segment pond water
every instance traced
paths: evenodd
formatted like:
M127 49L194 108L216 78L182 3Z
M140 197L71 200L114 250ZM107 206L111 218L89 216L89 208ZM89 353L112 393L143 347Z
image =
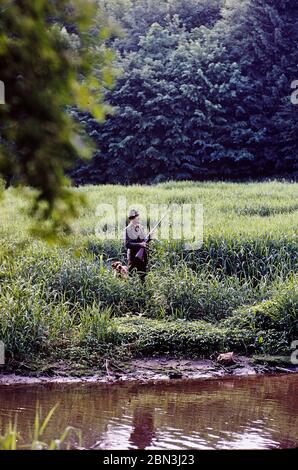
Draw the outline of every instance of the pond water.
M177 381L153 384L125 383L121 384L37 385L0 386L0 435L9 423L16 416L23 443L30 442L37 400L45 413L58 402L59 406L48 426L44 439L58 438L64 429L70 425L80 429L83 437L82 445L87 448L94 446L98 449L255 449L289 448L298 447L298 374L286 375L229 378L191 381Z

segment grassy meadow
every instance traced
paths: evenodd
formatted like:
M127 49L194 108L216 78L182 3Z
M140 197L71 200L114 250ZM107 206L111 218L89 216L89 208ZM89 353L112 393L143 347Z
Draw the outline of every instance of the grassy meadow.
M73 222L73 231L66 245L50 245L29 236L30 220L26 212L30 190L5 189L0 205L0 337L6 348L7 368L24 372L48 372L58 363L68 364L72 374L85 374L92 370L102 368L106 357L120 362L135 357L161 355L188 357L209 357L212 353L232 350L241 354L289 355L291 342L298 337L298 278L298 183L272 181L261 183L215 183L172 182L149 186L84 186L73 190L84 194L88 204L80 209L80 216ZM137 277L126 280L115 278L110 263L117 259L125 261L125 250L121 240L101 241L96 234L98 219L96 208L99 203L111 203L116 206L119 196L127 197L127 204L140 204L202 203L204 208L203 246L198 250L185 251L178 241L153 241L150 246L150 271L143 286Z

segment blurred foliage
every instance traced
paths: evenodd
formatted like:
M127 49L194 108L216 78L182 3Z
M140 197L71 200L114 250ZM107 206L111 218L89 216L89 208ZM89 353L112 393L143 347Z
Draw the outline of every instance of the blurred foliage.
M69 187L71 182L65 177L65 171L73 165L77 157L87 156L90 152L90 146L72 115L66 112L68 107L75 105L80 109L91 112L96 119L103 121L107 112L112 110L104 101L104 89L113 85L114 71L112 67L113 53L104 43L110 32L100 21L96 2L76 0L72 1L21 0L17 2L0 0L0 50L1 80L5 83L6 104L0 106L0 173L8 183L28 185L36 190L30 208L36 222L32 229L35 234L51 239L69 231L69 225L72 218L77 215L77 206L84 202L81 194L74 194ZM93 23L96 16L96 29Z

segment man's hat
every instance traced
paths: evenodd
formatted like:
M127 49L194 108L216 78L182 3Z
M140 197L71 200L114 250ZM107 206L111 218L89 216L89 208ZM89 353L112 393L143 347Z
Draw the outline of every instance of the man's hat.
M130 211L128 215L128 218L131 219L132 219L138 216L139 214L139 212L137 210L134 209L130 210Z

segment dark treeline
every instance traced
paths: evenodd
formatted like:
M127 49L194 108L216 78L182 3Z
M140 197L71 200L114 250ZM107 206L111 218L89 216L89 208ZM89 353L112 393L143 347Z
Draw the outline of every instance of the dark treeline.
M92 161L81 163L71 172L75 183L153 183L166 180L226 178L234 179L279 176L296 178L298 174L298 141L296 136L298 108L290 97L296 91L291 88L292 81L298 80L298 8L295 0L102 0L102 6L108 16L108 23L112 29L117 22L125 33L109 40L117 52L117 62L123 72L113 90L107 93L107 99L115 108L114 114L101 125L88 113L76 113L96 145L96 151Z

